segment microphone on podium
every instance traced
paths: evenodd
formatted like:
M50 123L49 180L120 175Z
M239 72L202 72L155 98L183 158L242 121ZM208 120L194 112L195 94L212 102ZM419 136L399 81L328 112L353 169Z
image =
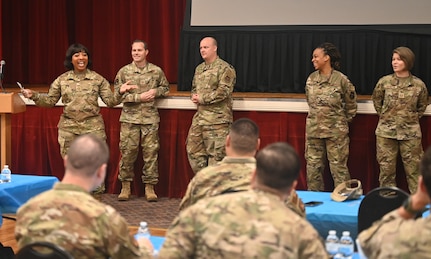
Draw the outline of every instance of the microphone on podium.
M6 63L4 60L1 60L0 63L0 80L2 80L4 76L4 67Z
M6 62L3 60L1 60L0 63L0 85L2 92L5 92L5 89L3 87L3 81L4 73L4 69Z

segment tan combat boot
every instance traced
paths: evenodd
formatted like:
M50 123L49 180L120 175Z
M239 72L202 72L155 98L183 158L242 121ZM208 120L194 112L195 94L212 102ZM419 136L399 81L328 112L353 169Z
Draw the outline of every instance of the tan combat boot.
M145 187L145 196L147 200L147 201L152 202L157 202L157 196L154 190L154 185L148 184L146 184Z
M130 199L131 191L131 187L130 189L131 182L127 181L123 181L125 182L122 182L122 187L121 192L118 197L118 200L121 201L126 201Z

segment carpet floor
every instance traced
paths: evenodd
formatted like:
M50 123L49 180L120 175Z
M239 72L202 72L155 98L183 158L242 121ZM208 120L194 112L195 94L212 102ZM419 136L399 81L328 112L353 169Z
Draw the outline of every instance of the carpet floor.
M150 228L160 228L167 229L178 213L178 209L181 199L163 198L159 198L157 202L147 202L145 197L132 196L129 201L118 201L117 198L118 194L102 194L101 201L115 208L127 221L130 226L138 226L140 221L146 221Z

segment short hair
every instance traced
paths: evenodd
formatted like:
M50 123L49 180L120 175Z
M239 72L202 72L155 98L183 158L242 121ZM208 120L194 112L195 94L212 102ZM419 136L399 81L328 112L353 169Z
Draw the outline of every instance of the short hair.
M259 135L259 128L253 120L246 118L241 118L233 122L231 126L229 134L231 142L232 148L234 151L240 155L247 154L255 151L258 143Z
M331 67L332 67L338 70L340 69L341 61L341 55L339 51L335 45L332 43L326 42L321 44L316 48L319 48L323 50L325 54L329 56L330 57L330 61Z
M412 50L407 47L401 46L402 47L398 47L393 50L393 54L396 53L398 54L405 64L407 70L410 71L413 67L415 60L415 55Z
M420 165L420 170L425 186L429 196L431 197L431 147L429 147L424 154L421 160Z
M89 69L92 65L92 61L91 56L87 48L83 45L79 43L75 43L75 44L70 45L66 52L66 56L64 61L64 65L67 69L71 70L74 68L72 62L72 56L77 53L81 52L85 52L87 54L88 58L88 62L87 66Z
M283 142L277 142L267 146L258 152L256 156L256 176L258 181L262 184L271 188L283 191L291 187L294 181L298 178L300 171L300 160L298 155L294 148L288 144Z
M107 145L105 141L98 137L92 134L86 134L80 136L73 140L69 149L68 148L67 157L66 169L70 169L74 173L80 173L85 177L89 177L95 174L98 168L104 164L107 164L109 159L109 150Z
M131 45L133 46L134 43L143 43L144 45L144 49L147 50L148 48L148 43L142 40L138 39L137 39L133 41Z
M210 36L206 36L202 38L201 41L206 38L212 39L213 43L214 46L218 46L218 42L217 41L214 37Z

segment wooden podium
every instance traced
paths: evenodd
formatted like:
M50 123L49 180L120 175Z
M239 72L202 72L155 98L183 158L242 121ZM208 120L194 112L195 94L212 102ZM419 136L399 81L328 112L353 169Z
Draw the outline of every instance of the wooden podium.
M11 165L11 114L23 112L26 110L26 105L19 95L20 94L14 93L0 93L0 155L0 160L1 166L0 171L4 166L6 164Z

